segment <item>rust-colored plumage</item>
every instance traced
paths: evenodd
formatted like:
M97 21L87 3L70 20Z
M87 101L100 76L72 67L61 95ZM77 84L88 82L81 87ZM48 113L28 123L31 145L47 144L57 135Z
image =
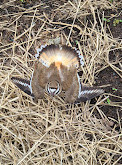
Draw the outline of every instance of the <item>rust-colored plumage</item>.
M12 81L22 90L26 93L34 97L35 100L42 99L44 96L45 91L48 94L52 96L58 95L62 97L67 103L72 103L89 100L103 93L104 91L105 90L99 88L85 87L81 84L79 76L77 72L77 70L81 64L82 60L82 59L81 55L76 52L75 50L70 47L66 46L53 45L49 45L42 49L42 50L38 51L38 55L33 74L31 80L29 81L23 79L19 79L15 77L12 78Z

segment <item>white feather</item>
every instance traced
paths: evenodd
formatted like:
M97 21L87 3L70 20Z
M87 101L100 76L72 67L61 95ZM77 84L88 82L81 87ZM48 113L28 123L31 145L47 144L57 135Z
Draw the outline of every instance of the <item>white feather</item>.
M46 47L48 45L41 45L41 47L37 49L37 54L35 54L36 60L39 56L39 54L42 50L42 49Z
M33 70L30 81L30 90L32 95L32 84L31 86L32 82L32 81L34 70Z
M81 83L80 78L77 72L77 76L79 85L79 91L78 98L80 98L81 92Z

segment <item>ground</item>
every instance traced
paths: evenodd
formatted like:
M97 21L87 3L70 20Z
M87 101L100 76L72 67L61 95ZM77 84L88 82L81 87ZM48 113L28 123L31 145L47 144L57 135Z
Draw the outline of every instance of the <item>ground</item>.
M122 93L122 39L122 2L118 0L78 1L76 0L71 1L63 0L41 0L2 0L0 3L0 93L0 164L29 164L68 164L111 165L113 164L118 165L122 164L122 158L121 154L122 150ZM84 58L84 66L80 68L79 72L82 81L86 84L93 86L100 86L105 89L105 93L101 96L87 102L76 105L71 105L63 103L58 99L53 100L47 95L43 100L39 100L38 103L34 103L32 99L12 84L11 77L14 76L30 79L34 66L36 49L43 44L57 43L58 41L79 49Z

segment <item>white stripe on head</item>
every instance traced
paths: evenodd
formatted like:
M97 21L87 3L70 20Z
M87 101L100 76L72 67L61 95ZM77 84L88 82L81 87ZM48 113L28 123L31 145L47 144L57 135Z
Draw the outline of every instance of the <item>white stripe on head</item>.
M46 91L50 94L52 94L57 95L61 92L59 83L58 82L58 87L57 88L53 88L49 87L49 84L47 84L47 89L46 87L47 90Z
M58 87L56 93L59 94L61 92L59 83L58 82Z
M52 88L50 88L50 90L52 93L56 92L56 89Z

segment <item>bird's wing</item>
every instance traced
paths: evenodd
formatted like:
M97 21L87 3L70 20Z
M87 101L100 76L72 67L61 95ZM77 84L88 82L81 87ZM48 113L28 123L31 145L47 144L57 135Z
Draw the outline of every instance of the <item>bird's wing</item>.
M28 80L16 77L12 77L11 79L14 84L23 91L27 94L33 97L34 97L33 92L32 94L31 82Z
M77 100L76 98L76 103L79 102L85 102L85 101L93 99L95 97L100 95L104 93L104 90L102 88L98 87L91 87L84 85L80 84L79 94Z

